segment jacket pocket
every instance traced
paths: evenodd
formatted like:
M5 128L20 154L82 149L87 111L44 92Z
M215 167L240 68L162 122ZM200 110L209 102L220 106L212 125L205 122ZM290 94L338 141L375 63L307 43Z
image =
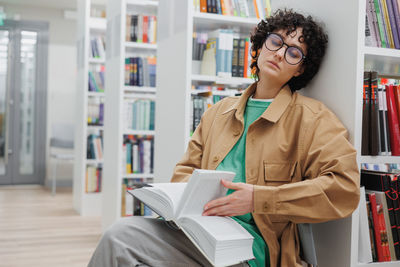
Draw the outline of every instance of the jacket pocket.
M264 161L264 181L267 182L276 182L280 184L285 183L290 183L294 175L297 164L297 162L278 162L280 163L268 162Z

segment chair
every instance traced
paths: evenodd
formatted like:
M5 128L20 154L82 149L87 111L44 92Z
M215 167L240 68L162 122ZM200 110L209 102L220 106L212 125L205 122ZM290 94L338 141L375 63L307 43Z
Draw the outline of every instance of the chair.
M54 196L56 192L56 183L57 169L57 165L59 161L72 161L74 158L73 152L74 144L74 130L73 125L69 124L61 123L53 123L52 126L52 133L50 141L50 157L54 159L55 163L53 168L52 181L52 195Z

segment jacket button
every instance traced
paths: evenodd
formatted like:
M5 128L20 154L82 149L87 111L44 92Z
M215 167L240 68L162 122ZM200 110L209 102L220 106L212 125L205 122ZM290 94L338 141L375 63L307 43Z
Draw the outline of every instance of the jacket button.
M218 156L214 156L213 161L216 162L220 159L219 158Z
M238 136L240 133L240 131L236 131L232 134L235 136Z
M264 208L264 211L267 211L268 209L268 205L265 201L263 208Z

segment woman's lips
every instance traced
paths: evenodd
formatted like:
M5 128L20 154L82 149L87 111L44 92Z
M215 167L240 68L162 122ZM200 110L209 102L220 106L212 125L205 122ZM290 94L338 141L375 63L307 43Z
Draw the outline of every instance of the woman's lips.
M280 69L277 63L276 63L272 61L268 61L268 63L269 63L278 69Z

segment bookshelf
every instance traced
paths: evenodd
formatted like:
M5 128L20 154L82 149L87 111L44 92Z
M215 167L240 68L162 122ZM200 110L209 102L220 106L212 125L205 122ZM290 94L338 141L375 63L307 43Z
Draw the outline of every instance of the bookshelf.
M89 79L88 75L90 70L104 66L105 61L105 57L91 57L91 40L95 37L104 37L106 32L106 19L101 17L95 17L95 11L105 10L105 6L94 5L90 0L78 1L78 31L77 54L77 90L75 136L75 156L73 186L73 207L83 216L101 216L101 192L96 192L86 193L87 184L86 179L86 174L88 166L101 167L103 163L103 159L87 159L87 141L88 135L93 134L99 135L103 131L104 127L98 124L88 125L88 117L91 111L89 107L91 102L103 102L105 96L104 92L89 92Z
M272 1L272 9L287 7L313 16L324 23L329 35L329 44L326 57L318 75L302 94L310 96L323 102L334 112L348 129L350 142L356 147L359 164L381 162L400 163L400 157L375 157L361 156L362 89L364 68L374 69L386 75L399 75L400 57L399 50L367 47L364 45L366 0L350 1L282 0ZM156 140L155 163L155 180L166 182L170 179L174 166L181 158L186 148L189 138L190 103L191 87L194 82L216 82L219 78L192 74L191 56L192 52L192 34L195 29L213 30L222 27L239 29L241 33L250 29L258 22L255 20L194 12L192 1L178 0L161 1L159 9L164 11L159 14L160 31L158 46L158 80L156 125L158 136ZM358 263L358 249L359 213L357 209L349 218L313 225L319 266L330 267L330 266L357 267L377 266L381 267L398 266L399 262L394 262L363 264ZM169 67L171 61L175 62L174 68ZM227 79L221 83L234 82ZM245 83L251 81L239 81Z
M191 100L192 95L206 91L192 89L192 86L202 85L240 86L244 89L253 82L251 78L242 78L236 77L228 78L192 73L192 40L194 32L208 32L218 29L234 29L235 32L240 33L240 37L248 37L251 30L260 21L256 18L247 18L196 12L192 1L169 0L160 2L159 22L158 63L158 69L157 84L159 85L157 93L157 101L156 128L158 134L155 145L155 180L159 182L168 182L171 177L174 165L181 159L190 138L190 125L192 105ZM234 91L216 91L214 95L234 95ZM170 62L174 62L173 69Z
M154 39L153 42L139 42L127 40L128 37L126 31L129 26L130 19L132 15L156 16L158 8L158 1L142 0L119 0L115 1L109 1L107 5L107 49L112 53L107 53L106 64L106 74L107 76L105 97L107 104L114 108L105 110L105 122L107 129L104 134L104 150L106 151L104 159L104 165L102 221L103 230L105 229L121 216L122 183L124 178L133 179L143 178L144 180L154 178L153 172L127 173L125 164L126 164L125 152L123 144L127 136L155 138L156 132L152 129L142 129L131 127L127 124L125 108L128 102L141 100L148 101L155 101L155 94L157 90L155 85L141 84L144 86L132 85L127 85L126 78L126 65L125 59L136 57L151 57L156 56L157 50L157 45ZM148 33L150 41L150 31Z

